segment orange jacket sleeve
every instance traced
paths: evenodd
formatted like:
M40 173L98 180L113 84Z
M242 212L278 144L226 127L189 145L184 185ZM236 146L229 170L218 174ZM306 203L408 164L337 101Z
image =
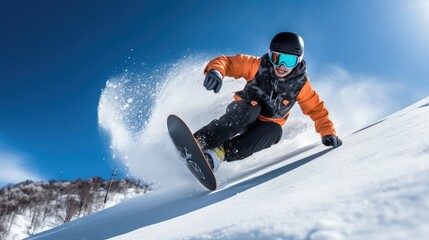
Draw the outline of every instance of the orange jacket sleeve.
M217 70L221 73L223 77L227 76L237 78L243 78L249 81L253 79L258 71L261 60L261 58L242 54L231 56L221 56L214 59L210 61L207 65L204 70L204 75L211 70Z
M332 122L329 118L329 114L327 110L324 105L324 102L320 98L316 91L311 87L309 79L308 80L297 97L298 102L301 108L303 113L309 116L314 121L316 130L322 137L331 134L336 135L336 131Z

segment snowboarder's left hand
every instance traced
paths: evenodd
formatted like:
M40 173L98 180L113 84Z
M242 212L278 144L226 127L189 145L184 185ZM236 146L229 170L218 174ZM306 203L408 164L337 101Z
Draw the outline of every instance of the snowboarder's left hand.
M342 142L338 136L332 135L327 135L322 138L322 143L326 146L333 146L331 147L336 148L342 145Z

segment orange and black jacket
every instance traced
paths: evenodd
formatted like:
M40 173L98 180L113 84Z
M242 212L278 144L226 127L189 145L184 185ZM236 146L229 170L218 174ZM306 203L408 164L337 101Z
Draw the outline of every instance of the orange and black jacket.
M284 125L294 104L298 102L304 114L308 115L314 121L316 130L322 137L330 134L336 135L334 126L324 105L319 96L311 86L306 70L306 65L305 61L300 62L298 66L289 74L284 78L279 78L275 75L273 67L268 58L268 54L258 57L240 54L233 56L221 56L210 61L205 68L204 73L214 70L219 71L223 77L227 76L237 78L243 78L247 80L247 84L243 90L238 92L234 96L235 100L247 100L261 105L261 110L259 119L263 121L272 121Z

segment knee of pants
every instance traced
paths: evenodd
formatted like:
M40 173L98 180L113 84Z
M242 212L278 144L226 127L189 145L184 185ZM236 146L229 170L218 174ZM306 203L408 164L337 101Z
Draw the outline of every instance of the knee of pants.
M274 132L275 130L276 134L275 133L273 140L274 138L273 144L278 144L281 139L283 134L283 130L281 126L281 125L278 124L273 122L269 122L269 123L272 127Z
M272 122L259 122L242 135L237 136L224 144L225 152L226 152L225 159L227 161L233 161L240 160L249 156L254 153L270 147L273 145L278 143L281 139L283 131L281 126L279 124Z
M238 100L240 101L235 101L231 103L228 105L226 113L229 114L233 114L239 119L236 119L244 124L242 125L250 125L255 122L260 114L261 110L261 106L259 104L255 105L251 105L251 101L245 100Z

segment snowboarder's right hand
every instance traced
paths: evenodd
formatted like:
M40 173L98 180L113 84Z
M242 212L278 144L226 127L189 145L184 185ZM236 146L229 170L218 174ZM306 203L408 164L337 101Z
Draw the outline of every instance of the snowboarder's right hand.
M333 146L331 147L336 148L342 145L342 142L338 136L332 135L327 135L322 138L322 143L326 146Z
M204 86L208 91L213 90L214 90L215 93L218 93L222 85L222 79L219 72L215 70L212 70L208 72L204 81Z

